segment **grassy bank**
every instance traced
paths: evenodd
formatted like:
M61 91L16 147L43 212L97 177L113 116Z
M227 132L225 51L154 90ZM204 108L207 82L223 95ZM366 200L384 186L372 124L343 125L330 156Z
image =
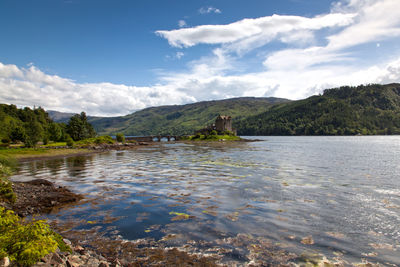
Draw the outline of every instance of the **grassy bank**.
M46 157L52 157L65 156L83 154L92 152L94 151L86 148L60 148L54 149L56 148L47 147L49 148L4 148L0 149L0 156L11 156L18 160Z
M32 159L37 158L46 158L78 155L96 152L89 147L107 144L112 144L116 142L109 136L102 136L94 138L90 138L75 142L72 142L68 147L66 142L55 142L40 146L32 148L23 147L22 144L16 145L11 145L7 147L0 147L0 156L10 156L18 160Z

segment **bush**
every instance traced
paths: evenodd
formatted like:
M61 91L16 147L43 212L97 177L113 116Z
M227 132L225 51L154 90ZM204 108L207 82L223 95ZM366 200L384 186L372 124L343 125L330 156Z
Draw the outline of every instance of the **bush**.
M116 135L116 139L119 143L120 142L124 143L125 142L125 138L124 134L120 133L117 133Z
M8 176L10 176L15 168L16 166L16 161L13 159L8 157L2 156L0 156L0 201L7 201L13 203L15 202L16 198L16 197L12 188L12 183L8 180Z
M95 144L99 145L102 144L113 144L114 142L114 140L109 136L101 136L94 138L90 138L79 141L76 142L77 145L82 146L89 146Z
M212 130L209 135L218 135L218 132L216 130Z
M47 145L49 142L49 137L47 136L46 135L43 139L43 145Z
M73 147L74 143L73 139L69 136L67 136L66 139L66 145L69 147Z
M37 220L27 221L20 218L12 211L6 210L2 207L0 207L0 258L9 257L11 261L15 261L22 265L31 265L39 261L43 257L48 254L55 251L59 247L63 247L62 240L58 234L51 230L49 226L42 220Z
M11 141L10 138L6 137L4 138L3 139L2 137L1 142L5 144L10 144Z
M114 143L114 139L113 141L112 137L108 136L98 136L100 137L96 137L94 141L97 144L112 144Z

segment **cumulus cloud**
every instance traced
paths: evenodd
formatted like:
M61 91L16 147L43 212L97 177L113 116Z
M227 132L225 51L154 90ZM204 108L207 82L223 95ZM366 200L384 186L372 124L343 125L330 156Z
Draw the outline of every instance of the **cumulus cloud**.
M353 10L358 10L358 15L356 18L355 22L352 26L345 29L338 34L334 35L328 37L329 41L329 47L333 49L340 49L365 43L375 41L383 40L400 36L400 15L399 17L400 3L398 0L363 1L359 0L351 0L347 6L343 6L343 4L337 4L336 10L342 10L345 12L353 12Z
M47 109L51 109L66 112L74 112L85 111L91 115L111 116L124 115L139 109L152 106L164 105L174 103L181 103L192 102L196 100L195 98L170 87L163 85L156 85L149 87L145 87L129 86L121 84L103 83L78 83L72 80L53 75L46 74L34 66L26 68L20 68L14 65L7 65L0 63L0 102L5 103L11 103L23 106L41 106Z
M388 40L398 40L400 26L398 12L400 5L399 0L346 0L334 3L331 13L308 18L297 16L284 16L276 15L253 19L245 19L225 25L203 25L190 28L156 32L167 40L172 47L188 48L200 44L209 44L220 45L213 51L213 55L195 64L186 74L175 75L174 80L180 80L181 87L189 87L199 91L210 89L214 96L223 98L229 95L240 96L273 96L297 99L318 93L327 88L344 85L355 85L369 83L400 82L399 63L400 51L393 51L391 56L382 57L380 62L368 53L370 65L365 65L365 59L358 56L354 46ZM249 59L244 56L258 48L257 56L250 59L255 63L258 59L265 69L254 72L243 70L244 74L227 74L238 69ZM272 49L267 46L274 41L287 44L287 48L281 47ZM217 64L213 61L225 62L225 66Z
M206 14L213 13L220 14L221 12L221 10L217 8L211 6L209 7L202 7L199 9L199 13L202 14Z
M157 34L167 39L170 45L177 47L190 47L201 43L208 44L220 44L231 43L245 39L252 38L261 38L266 40L267 42L272 40L280 34L289 34L294 31L305 30L317 30L328 27L341 26L345 26L351 23L355 14L338 14L331 14L309 18L297 16L286 16L276 15L252 19L245 19L226 25L201 25L196 27L166 31L156 31Z

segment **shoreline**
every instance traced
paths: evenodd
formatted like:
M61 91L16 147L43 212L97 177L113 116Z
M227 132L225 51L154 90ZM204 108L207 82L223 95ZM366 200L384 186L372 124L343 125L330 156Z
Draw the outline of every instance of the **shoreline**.
M116 150L131 150L136 149L142 146L148 146L153 144L151 143L143 143L131 144L130 143L124 144L114 144L110 145L106 144L95 145L86 147L79 147L75 148L67 147L55 147L45 148L41 147L34 149L27 151L29 152L23 151L19 152L16 148L13 152L13 148L9 148L4 154L14 157L18 162L27 162L39 160L43 160L56 159L66 157L84 156L99 153L103 153ZM6 153L11 152L13 153Z

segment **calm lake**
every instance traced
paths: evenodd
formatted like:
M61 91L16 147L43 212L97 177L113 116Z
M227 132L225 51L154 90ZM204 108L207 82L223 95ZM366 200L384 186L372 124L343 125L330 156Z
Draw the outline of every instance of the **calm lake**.
M392 266L400 265L400 136L356 136L350 137L256 137L263 141L230 143L169 143L165 142L128 151L115 151L84 156L22 163L18 172L11 180L19 181L43 178L68 187L75 192L88 194L88 199L79 205L67 208L46 217L50 220L61 223L75 221L65 231L85 232L91 230L106 238L129 240L153 240L171 247L181 247L191 252L218 255L222 263L242 265L251 262L265 265L283 262L296 262L325 257L333 261L349 264L361 263L366 260Z

